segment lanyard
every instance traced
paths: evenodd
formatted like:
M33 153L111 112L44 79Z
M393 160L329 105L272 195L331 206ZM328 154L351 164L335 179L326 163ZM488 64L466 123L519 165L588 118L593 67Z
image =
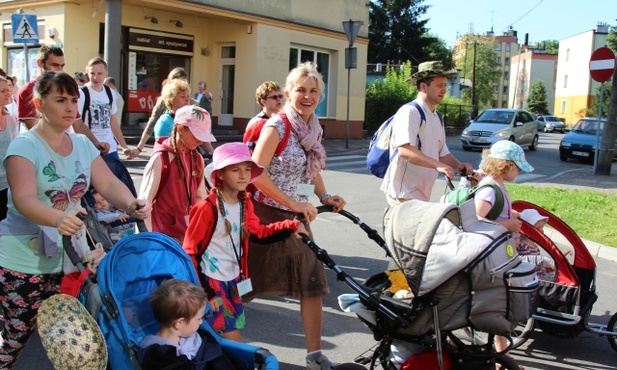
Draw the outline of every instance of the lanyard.
M240 276L241 280L245 280L244 274L242 268L241 259L240 259L242 252L241 248L240 250L240 254L239 254L235 244L232 237L230 232L229 237L233 248L234 254L238 263L239 270L240 272ZM240 226L240 239L241 237L242 230Z
M190 151L189 150L190 157L188 161L188 166L185 162L184 155L180 150L178 154L180 157L180 161L182 165L182 170L184 173L184 186L187 196L188 203L187 204L187 209L190 210L192 203L192 195L190 185L192 178L193 163L192 158Z

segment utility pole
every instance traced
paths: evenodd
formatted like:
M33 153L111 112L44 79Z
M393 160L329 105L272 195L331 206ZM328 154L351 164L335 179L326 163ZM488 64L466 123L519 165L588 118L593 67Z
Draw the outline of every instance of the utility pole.
M476 47L477 43L475 39L473 42L473 64L472 73L473 71L472 80L472 89L471 93L472 107L472 116L475 120L478 114L478 110L476 98Z
M350 71L357 68L357 48L352 47L361 27L363 25L363 21L354 21L350 19L349 21L343 21L342 24L347 38L349 42L349 46L346 50L345 55L345 68L348 69L347 98L347 110L346 133L345 149L349 148L350 123L349 119L350 101Z

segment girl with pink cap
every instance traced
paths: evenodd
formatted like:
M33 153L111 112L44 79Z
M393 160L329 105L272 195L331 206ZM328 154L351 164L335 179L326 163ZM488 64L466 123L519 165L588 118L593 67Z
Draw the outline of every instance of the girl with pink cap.
M236 142L222 145L216 148L213 154L213 170L210 176L214 186L207 198L195 204L190 213L190 222L184 238L183 248L191 258L214 312L207 322L225 338L239 341L243 340L238 330L245 327L245 316L241 296L252 290L247 261L249 236L259 238L266 238L275 235L280 239L288 237L291 233L308 235L308 231L299 220L285 220L267 225L262 224L254 212L250 193L246 193L247 186L262 174L263 168L253 162L248 148L244 143Z
M144 171L144 176L140 190L140 196L152 204L152 217L145 222L149 230L160 232L173 238L181 243L189 222L189 215L191 207L207 195L204 176L204 164L203 159L196 149L201 143L216 141L211 132L211 122L209 114L204 109L194 106L184 106L176 111L173 128L170 137L160 137L155 143L152 155Z

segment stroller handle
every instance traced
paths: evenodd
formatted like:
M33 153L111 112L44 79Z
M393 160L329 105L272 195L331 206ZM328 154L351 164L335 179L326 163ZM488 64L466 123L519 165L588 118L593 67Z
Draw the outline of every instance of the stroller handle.
M85 269L82 258L78 255L75 249L72 244L71 240L72 236L63 235L62 240L63 248L72 263L78 270L80 272L84 271ZM81 221L85 221L85 216L80 213L75 214Z

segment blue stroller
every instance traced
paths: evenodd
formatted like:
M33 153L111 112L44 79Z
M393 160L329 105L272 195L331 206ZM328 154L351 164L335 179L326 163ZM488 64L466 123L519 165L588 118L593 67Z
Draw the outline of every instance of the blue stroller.
M166 279L177 278L186 280L198 285L199 281L190 259L177 242L163 234L151 232L145 232L122 238L102 260L97 270L98 289L103 302L97 320L107 344L109 355L109 366L114 370L141 370L136 354L137 346L145 336L155 333L158 329L158 325L154 319L148 299L151 291ZM250 369L279 370L278 361L268 350L222 338L204 321L201 328L209 330L221 345L224 351L237 357ZM206 306L206 311L210 312L210 307Z

